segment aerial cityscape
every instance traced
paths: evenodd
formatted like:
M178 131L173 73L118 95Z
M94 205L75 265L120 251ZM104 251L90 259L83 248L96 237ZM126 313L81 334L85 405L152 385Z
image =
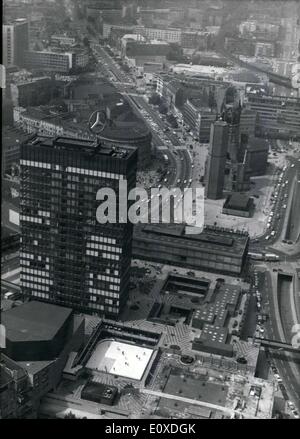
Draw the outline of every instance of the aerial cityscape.
M174 426L183 434L195 434L191 421L223 419L300 419L300 2L296 0L3 0L1 87L2 99L0 378L0 419L96 419L105 421L111 434L143 435L138 422L152 422L150 434L176 433Z

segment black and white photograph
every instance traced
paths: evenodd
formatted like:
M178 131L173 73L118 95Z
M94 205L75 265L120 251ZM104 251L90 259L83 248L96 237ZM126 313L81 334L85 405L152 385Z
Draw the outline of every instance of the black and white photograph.
M98 420L99 436L139 437L174 434L199 438L205 421L258 420L300 420L300 0L2 0L2 56L0 78L2 100L1 163L0 420Z

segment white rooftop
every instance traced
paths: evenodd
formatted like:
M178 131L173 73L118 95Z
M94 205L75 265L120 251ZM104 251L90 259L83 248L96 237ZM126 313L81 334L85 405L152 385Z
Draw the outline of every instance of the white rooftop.
M96 369L100 371L136 380L141 380L153 353L152 349L147 348L112 340L103 340L98 343L86 366L87 368Z

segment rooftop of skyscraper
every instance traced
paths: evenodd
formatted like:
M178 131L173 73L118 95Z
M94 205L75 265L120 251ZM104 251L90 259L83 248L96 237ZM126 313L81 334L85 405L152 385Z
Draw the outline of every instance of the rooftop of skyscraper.
M54 138L45 136L35 135L28 139L25 143L25 145L35 146L36 145L41 146L47 148L53 148L63 150L72 150L76 149L90 153L118 158L127 158L134 154L135 150L132 146L121 146L106 145L102 144L100 140L95 141L91 140L79 139L67 137L58 137Z

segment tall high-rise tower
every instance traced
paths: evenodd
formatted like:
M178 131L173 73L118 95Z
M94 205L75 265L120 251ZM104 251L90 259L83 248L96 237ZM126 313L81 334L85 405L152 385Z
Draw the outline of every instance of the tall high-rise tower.
M222 120L218 120L213 124L211 126L210 145L210 149L208 161L206 184L206 197L210 199L219 199L223 197L224 180L226 160L228 144L228 124Z
M14 66L14 65L22 67L24 64L24 59L25 53L29 48L29 25L27 19L17 19L12 22L4 25L2 30L3 34L3 62L6 67Z
M104 146L96 142L62 137L55 139L38 136L30 139L21 146L21 205L20 212L21 246L20 256L21 264L21 287L24 295L39 300L70 307L85 312L96 313L116 319L128 296L133 225L128 222L124 223L118 222L119 196L119 181L127 182L128 191L136 185L137 153L136 148ZM97 208L101 203L95 199L98 189L110 187L115 190L117 215L115 223L100 224L96 217Z
M240 131L240 118L241 110L240 106L229 105L225 106L225 107L222 119L228 123L228 154L231 162L236 162L240 160L239 153Z

